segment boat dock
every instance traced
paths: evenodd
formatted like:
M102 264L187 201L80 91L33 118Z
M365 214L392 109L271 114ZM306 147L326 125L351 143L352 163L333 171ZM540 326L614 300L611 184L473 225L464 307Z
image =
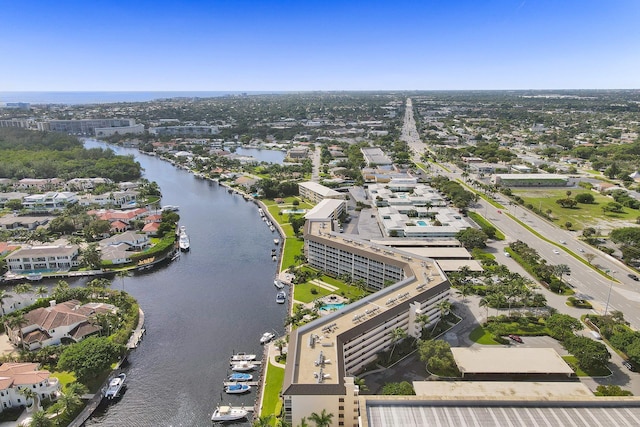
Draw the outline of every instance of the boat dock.
M139 307L139 316L138 323L136 328L129 339L126 346L129 351L136 348L146 332L146 330L144 327L144 313Z

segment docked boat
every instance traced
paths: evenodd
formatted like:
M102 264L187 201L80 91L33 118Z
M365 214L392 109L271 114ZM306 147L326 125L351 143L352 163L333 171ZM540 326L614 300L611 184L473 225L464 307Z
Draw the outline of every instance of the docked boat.
M181 251L189 251L190 247L190 240L188 235L186 232L186 227L184 226L180 226L179 240L178 244Z
M166 206L162 206L161 210L164 211L179 211L179 206L171 205L164 205Z
M276 238L276 239L273 240L274 244L277 245L280 243L280 240Z
M269 229L273 232L275 232L275 227L273 225L269 225Z
M279 304L284 304L286 301L286 293L282 290L278 292L276 296L276 302Z
M230 384L226 386L225 387L225 393L230 394L241 394L250 391L251 387L250 385L241 383L233 383L235 384Z
M284 288L284 284L280 281L276 279L275 281L274 279L274 286L279 289L283 289Z
M260 343L263 344L269 343L275 336L275 334L271 332L265 332L260 339Z
M35 272L33 273L29 273L26 277L27 280L32 281L39 281L43 279L43 275L41 273L37 273Z
M236 372L236 373L231 374L228 378L229 381L234 382L245 382L250 381L254 378L252 374Z
M238 361L249 361L257 359L255 354L249 354L242 352L238 352L231 356L230 360L232 363Z
M104 395L108 399L113 399L119 396L121 390L124 385L126 378L126 374L122 373L116 377L112 378Z
M218 406L212 415L211 420L214 421L230 421L239 420L244 418L248 415L248 411L243 407L222 406Z
M252 370L256 368L256 364L249 362L251 361L239 361L241 362L236 362L232 363L231 370L235 372L244 372Z

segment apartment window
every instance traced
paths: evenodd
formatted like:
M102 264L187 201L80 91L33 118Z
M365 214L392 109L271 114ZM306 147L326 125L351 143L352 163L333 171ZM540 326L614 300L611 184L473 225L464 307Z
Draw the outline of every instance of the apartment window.
M344 403L344 398L339 398L339 403Z

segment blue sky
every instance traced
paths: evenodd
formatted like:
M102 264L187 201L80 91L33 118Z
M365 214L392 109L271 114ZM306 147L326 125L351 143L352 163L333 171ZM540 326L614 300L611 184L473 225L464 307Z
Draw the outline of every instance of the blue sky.
M280 1L217 0L205 1L64 1L0 0L0 91L61 91L238 90L253 91L276 90L388 90L640 88L640 0L456 0Z

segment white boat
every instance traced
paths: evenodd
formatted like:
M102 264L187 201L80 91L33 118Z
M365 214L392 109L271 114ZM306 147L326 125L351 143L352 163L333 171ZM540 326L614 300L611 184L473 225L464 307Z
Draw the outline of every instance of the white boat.
M272 232L275 232L275 227L272 225L270 225L269 228Z
M116 377L112 378L106 391L104 395L107 399L112 399L117 398L121 390L124 385L126 378L126 374L122 373Z
M232 363L231 370L235 372L244 372L252 370L256 368L256 364L249 362L251 361L239 361L241 362L236 362Z
M164 211L177 211L179 210L179 206L171 205L164 205L166 206L162 206L161 210Z
M179 240L178 244L181 251L189 251L190 247L190 242L189 237L186 232L186 227L181 225L180 229Z
M26 277L27 280L32 281L39 281L43 279L43 275L41 273L37 273L33 272L35 273L29 273Z
M225 393L230 394L241 394L250 391L251 387L250 385L241 383L233 383L235 384L230 384L226 386L225 387Z
M280 243L280 240L276 238L276 239L273 240L274 244L277 245Z
M230 360L231 362L242 361L249 361L257 359L255 354L249 354L242 352L238 352L231 356Z
M284 304L286 301L286 293L282 290L278 292L276 296L276 302L279 304Z
M275 281L274 279L274 286L279 289L283 289L284 288L284 284L280 281L276 279Z
M275 334L271 332L265 332L260 339L260 343L263 344L269 343L275 336Z
M237 420L247 417L248 411L243 407L222 406L218 406L212 415L211 420L214 421L230 421Z
M241 382L250 381L254 378L252 374L244 373L237 372L232 374L228 377L228 380L232 382Z

